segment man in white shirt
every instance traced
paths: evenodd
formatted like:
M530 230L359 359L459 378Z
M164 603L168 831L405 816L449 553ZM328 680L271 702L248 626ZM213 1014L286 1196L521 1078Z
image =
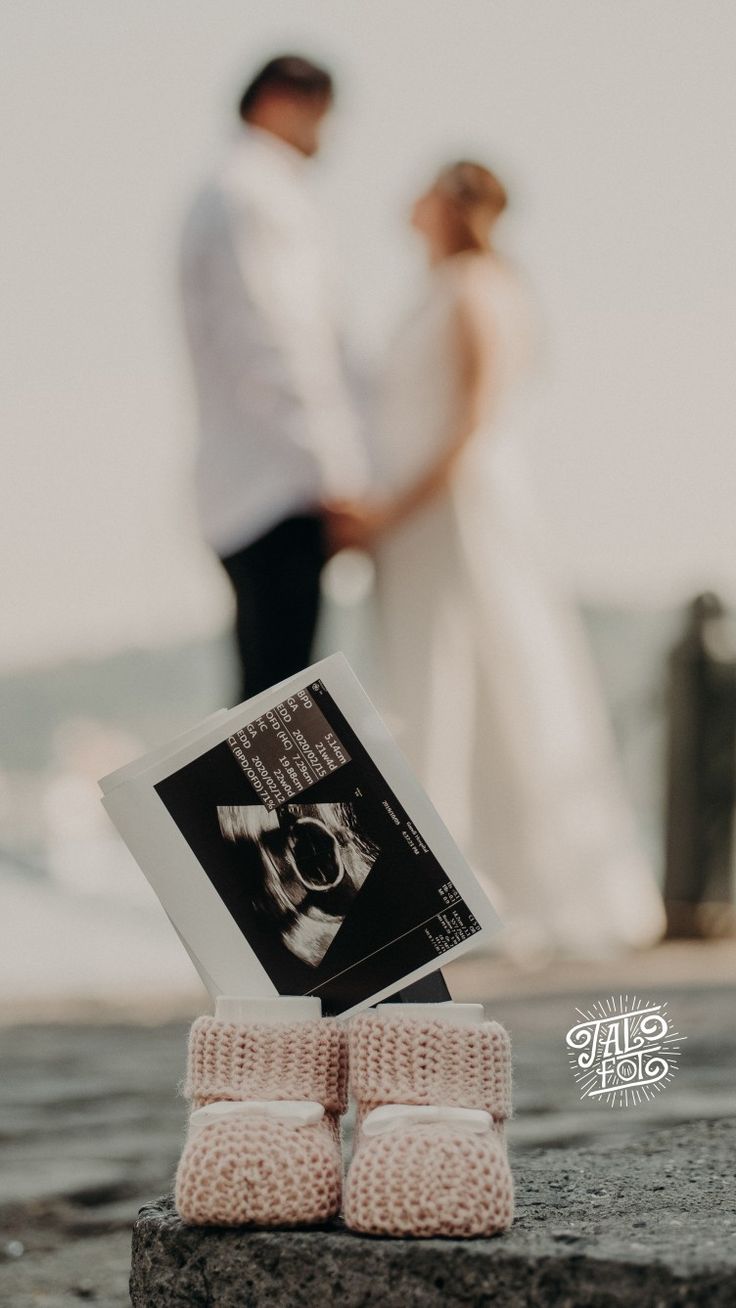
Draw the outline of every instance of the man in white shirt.
M196 477L197 498L204 535L221 560L233 586L236 605L236 635L243 672L242 697L251 696L309 663L319 604L319 575L326 556L322 504L361 491L366 467L342 365L329 296L329 250L323 247L322 225L309 192L308 159L318 151L320 130L333 101L332 80L327 72L301 57L283 56L267 63L241 97L239 135L218 173L199 191L186 220L182 245L181 276L185 321L195 379L200 435Z

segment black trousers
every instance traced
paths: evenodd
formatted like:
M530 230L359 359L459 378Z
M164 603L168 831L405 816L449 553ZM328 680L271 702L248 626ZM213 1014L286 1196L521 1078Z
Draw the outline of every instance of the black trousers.
M221 560L233 588L236 604L236 640L241 669L241 697L245 700L309 665L319 609L320 573L326 558L322 521L317 515L301 515L284 520L260 538Z

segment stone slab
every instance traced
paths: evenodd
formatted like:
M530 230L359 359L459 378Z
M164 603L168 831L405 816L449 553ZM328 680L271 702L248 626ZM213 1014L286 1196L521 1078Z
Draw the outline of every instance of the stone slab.
M143 1208L135 1225L130 1289L133 1308L323 1308L326 1304L352 1308L560 1308L662 1308L679 1305L731 1308L736 1304L736 1117L659 1130L628 1145L606 1143L588 1148L526 1150L515 1162L518 1216L510 1233L490 1240L396 1240L355 1235L338 1226L327 1229L265 1232L184 1227L168 1197Z

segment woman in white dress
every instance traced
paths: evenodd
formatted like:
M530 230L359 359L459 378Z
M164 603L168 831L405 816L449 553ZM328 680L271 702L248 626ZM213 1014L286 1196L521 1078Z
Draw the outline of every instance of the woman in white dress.
M594 955L655 941L663 928L662 902L638 843L635 822L624 795L602 700L579 619L552 576L515 429L515 394L530 357L531 327L528 306L517 276L492 247L491 232L507 201L496 176L478 164L462 163L446 168L413 207L412 222L427 244L430 271L425 295L394 341L385 375L378 438L382 478L381 496L371 503L335 505L331 520L335 540L371 549L376 559L386 712L400 742L506 922L505 945L516 953L551 951Z

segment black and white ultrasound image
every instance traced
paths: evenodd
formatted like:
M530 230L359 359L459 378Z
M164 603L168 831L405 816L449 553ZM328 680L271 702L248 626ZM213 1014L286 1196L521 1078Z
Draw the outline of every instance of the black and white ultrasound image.
M280 994L319 994L325 1013L338 1013L401 981L413 970L434 959L479 930L478 923L322 683L314 683L157 784L156 791Z
M359 827L355 805L342 803L286 804L274 811L234 805L218 806L218 821L224 838L239 844L249 859L253 915L279 925L284 946L304 963L315 968L323 960L379 853L378 846Z

